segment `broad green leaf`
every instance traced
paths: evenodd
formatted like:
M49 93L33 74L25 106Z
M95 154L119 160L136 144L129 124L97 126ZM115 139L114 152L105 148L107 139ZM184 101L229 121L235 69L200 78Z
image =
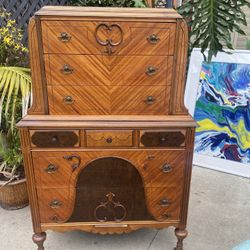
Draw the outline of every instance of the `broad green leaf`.
M12 130L15 122L15 113L17 101L17 97L21 98L24 105L22 108L22 115L26 114L29 104L30 97L31 83L30 69L18 67L0 67L0 75L2 72L0 83L0 89L1 93L0 100L0 124L1 122L3 107L3 103L5 103L5 116L10 122ZM8 111L11 103L12 104L12 108L11 112Z
M245 6L250 7L249 1L243 0L186 0L183 4L178 10L183 16L187 21L188 26L191 28L190 35L190 46L192 50L195 47L200 47L205 59L206 60L210 61L214 55L215 57L219 51L224 51L223 47L233 49L231 33L236 32L243 35L245 34L241 26L247 24L246 20L246 16L242 8ZM206 58L205 53L206 49L208 49L208 58Z

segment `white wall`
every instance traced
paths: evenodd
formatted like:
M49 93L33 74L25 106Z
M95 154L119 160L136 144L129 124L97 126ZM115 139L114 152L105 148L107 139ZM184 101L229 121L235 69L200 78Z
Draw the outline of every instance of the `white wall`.
M233 34L233 42L234 48L239 49L246 49L246 42L248 38L250 41L250 8L245 8L244 10L245 12L248 25L247 27L244 26L242 27L245 32L247 36L243 36L238 34Z

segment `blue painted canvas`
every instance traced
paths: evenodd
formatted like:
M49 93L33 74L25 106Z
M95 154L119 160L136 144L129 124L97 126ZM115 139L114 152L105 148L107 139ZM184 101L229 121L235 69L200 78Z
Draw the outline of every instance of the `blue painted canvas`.
M243 242L239 245L233 248L232 250L250 250L250 240L246 240L248 241Z
M200 80L194 117L198 124L199 125L196 130L195 145L195 152L197 153L243 163L250 164L250 64L221 63L217 62L208 63L204 62L202 65L200 76Z

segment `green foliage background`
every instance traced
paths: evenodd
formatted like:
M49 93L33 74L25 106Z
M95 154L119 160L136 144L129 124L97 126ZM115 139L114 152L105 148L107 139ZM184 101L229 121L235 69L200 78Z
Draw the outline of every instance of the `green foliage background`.
M191 30L190 33L190 45L191 51L195 46L200 48L206 60L211 61L212 57L217 55L218 51L223 52L224 48L233 49L232 40L231 36L233 32L237 32L244 35L245 33L241 28L242 25L247 27L246 16L243 10L243 7L246 6L250 7L249 1L245 0L186 0L182 6L178 10L181 15L186 19L189 26ZM204 53L207 48L209 49L208 55L207 59Z
M70 1L72 5L83 6L90 6L115 7L136 7L140 8L142 7L146 7L146 4L144 0L72 0Z

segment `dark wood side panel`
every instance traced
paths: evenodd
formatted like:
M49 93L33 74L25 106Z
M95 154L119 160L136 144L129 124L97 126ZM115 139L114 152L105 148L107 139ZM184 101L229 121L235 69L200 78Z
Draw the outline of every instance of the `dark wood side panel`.
M46 87L44 84L45 79L44 78L43 72L43 68L41 64L41 41L38 40L38 34L37 27L36 22L34 17L30 19L29 26L29 53L31 69L32 83L32 90L33 100L32 105L28 112L31 115L41 115L48 114L47 96L46 91Z
M181 208L180 227L181 229L185 229L186 228L188 212L189 199L192 170L193 151L194 145L195 129L193 128L189 128L187 132L187 136L186 138L187 142L186 161L185 170L185 174L183 182L183 196L181 201L182 203Z
M188 34L187 25L185 21L181 19L177 21L176 40L174 60L173 81L173 87L171 93L171 110L170 114L176 114L180 115L184 114L188 114L188 112L184 104L184 95L186 79L187 56L188 46Z
M36 182L35 177L33 165L32 158L30 151L30 139L29 132L27 128L21 128L23 129L19 129L19 131L21 142L25 172L26 177L27 187L29 197L29 201L31 209L33 228L34 232L36 233L40 233L42 232L40 222L40 217L38 201L36 186Z

